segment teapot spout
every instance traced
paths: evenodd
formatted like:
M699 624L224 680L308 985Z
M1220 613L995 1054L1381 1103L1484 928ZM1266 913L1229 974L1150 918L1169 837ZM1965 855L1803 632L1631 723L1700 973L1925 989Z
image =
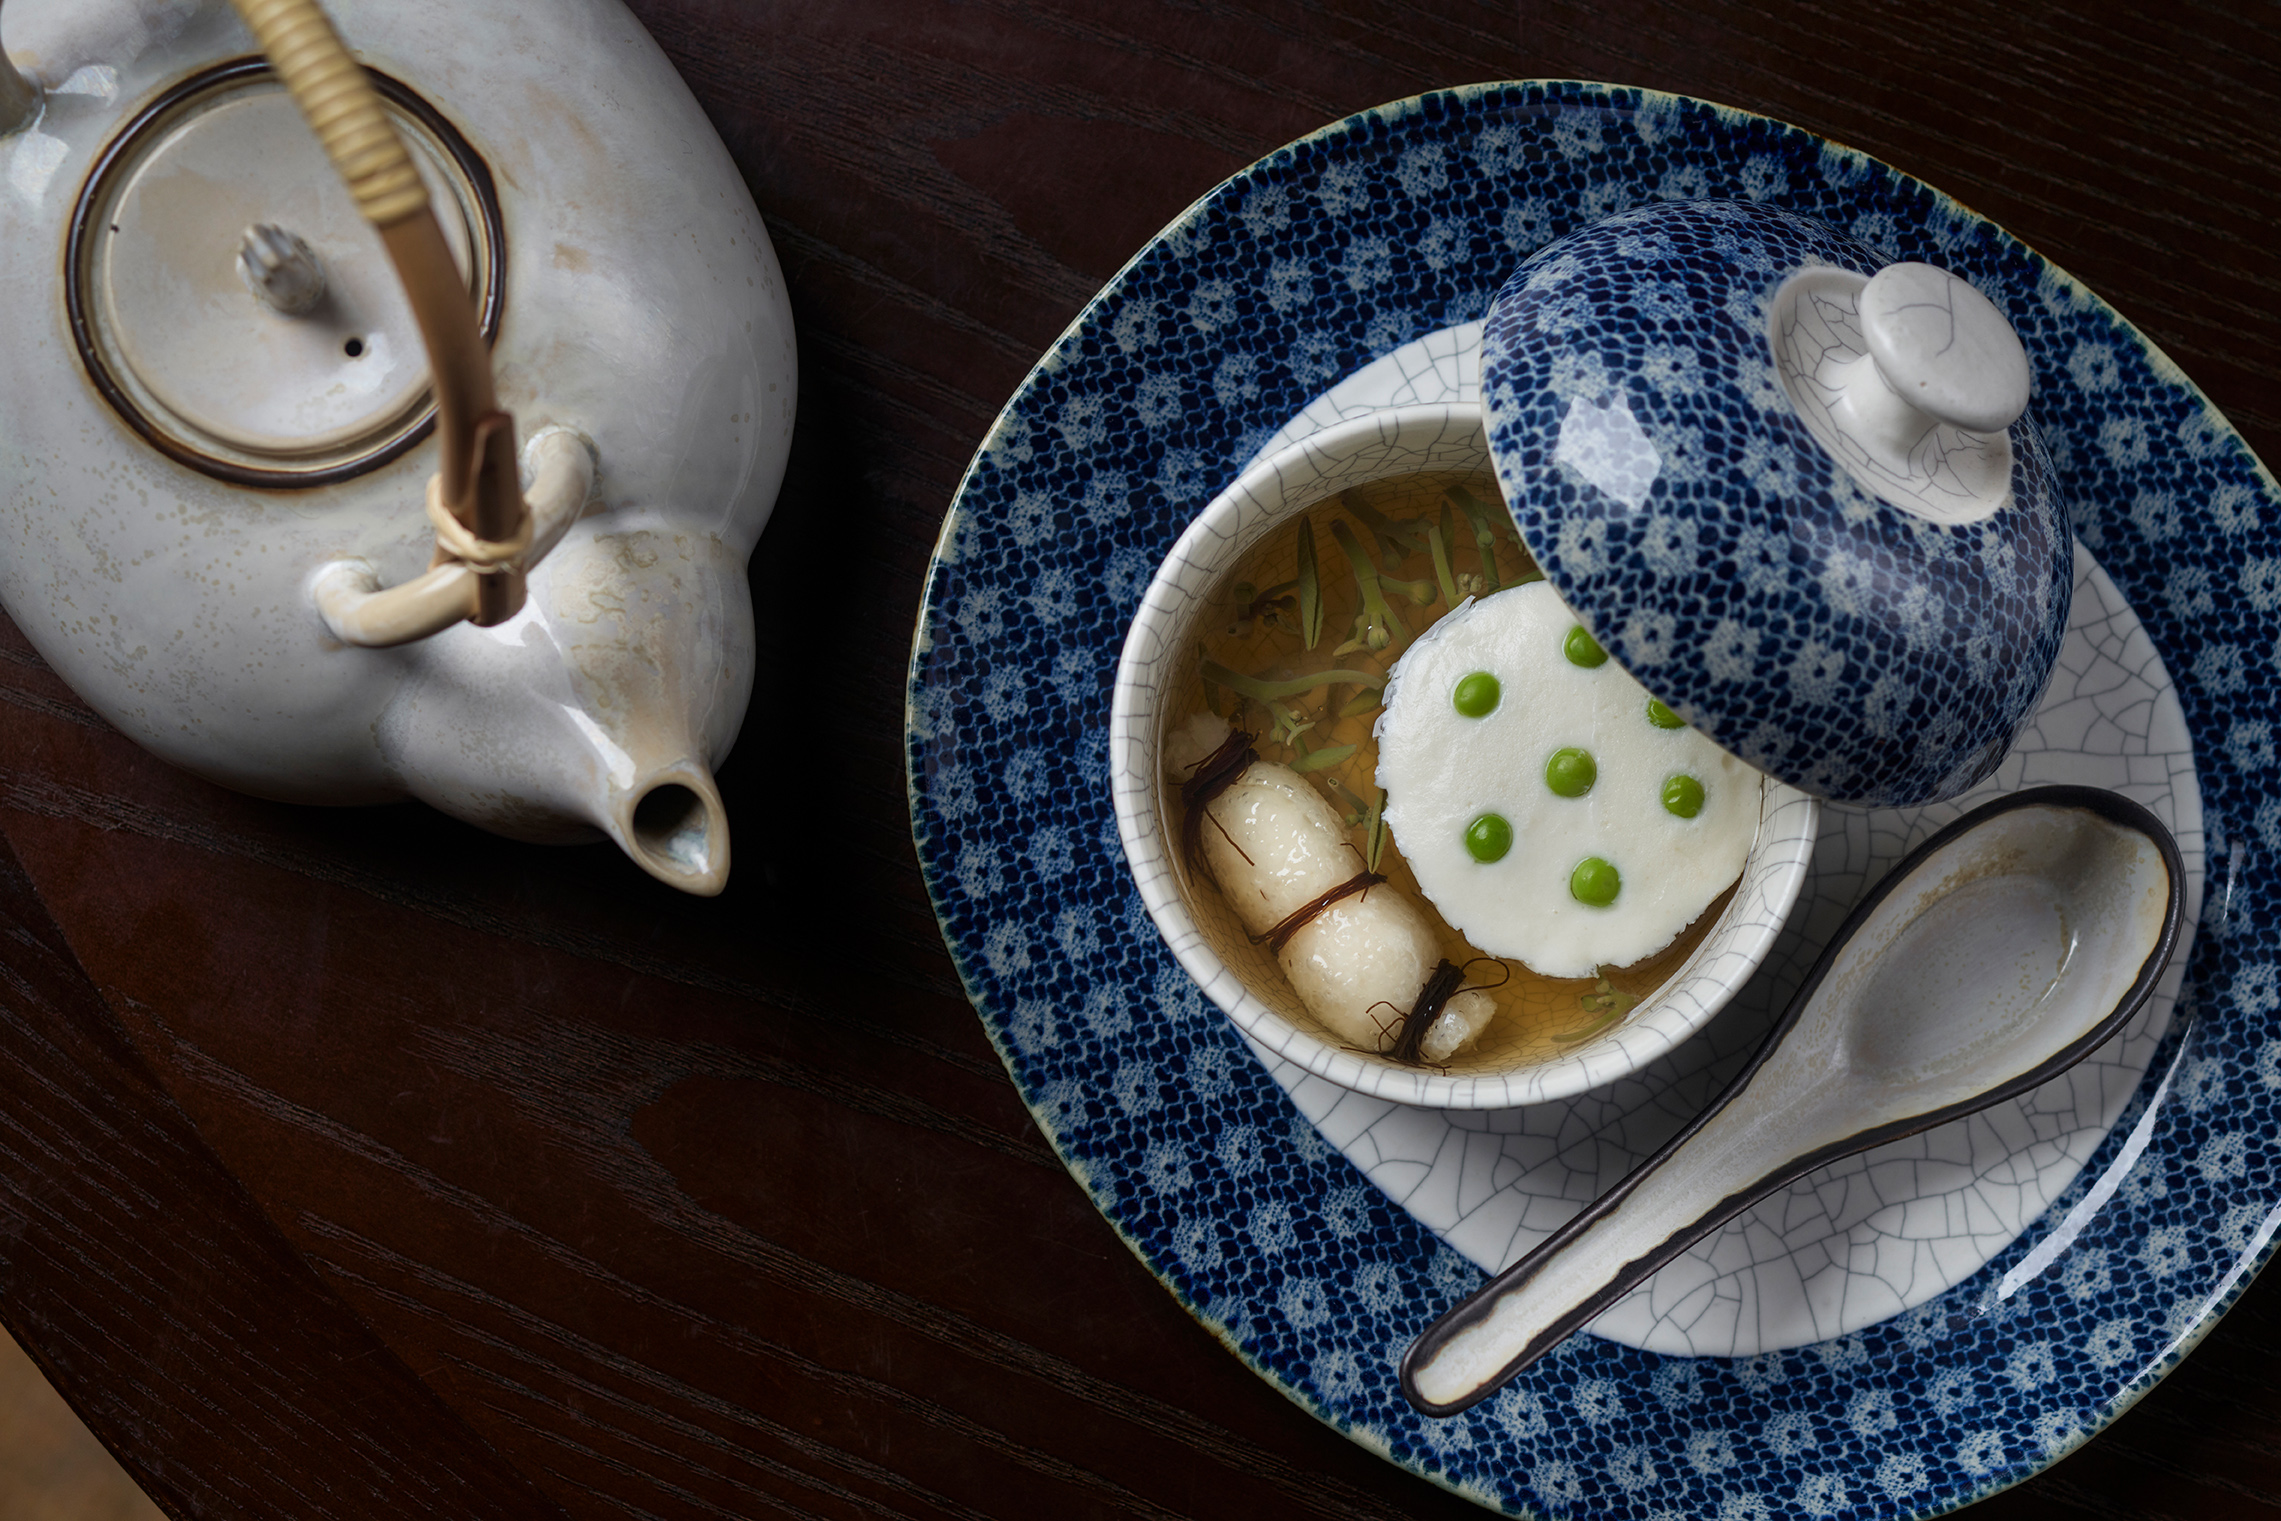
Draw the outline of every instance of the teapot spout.
M726 885L729 862L729 839L725 811L709 768L689 761L670 766L623 793L607 832L633 861L659 880L697 896L714 896Z
M394 784L441 810L513 839L566 844L608 837L648 874L682 891L710 897L724 889L730 865L729 829L714 773L742 722L753 675L753 627L741 556L718 538L636 516L609 524L592 517L578 522L532 577L525 610L494 628L462 623L417 644L382 650L342 648L344 657L403 661L406 676L375 733Z

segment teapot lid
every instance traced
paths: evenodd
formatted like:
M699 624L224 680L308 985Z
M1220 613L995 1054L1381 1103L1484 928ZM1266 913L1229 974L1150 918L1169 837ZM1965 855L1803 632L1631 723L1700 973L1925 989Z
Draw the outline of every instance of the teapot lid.
M1906 807L1960 794L1992 773L2035 710L2059 651L2072 593L2072 546L2044 449L2022 414L2029 393L2027 357L1999 311L1968 284L1926 264L1893 264L1865 244L1802 216L1750 202L1664 203L1611 217L1546 246L1511 278L1491 308L1482 347L1484 423L1500 486L1524 542L1577 619L1651 693L1724 748L1760 770L1831 801Z
M433 418L426 347L388 259L283 85L264 63L240 61L195 75L142 110L103 153L80 195L66 252L65 297L74 339L98 389L137 433L177 461L225 479L265 486L316 485L374 468L417 444ZM408 88L377 74L374 81L426 184L451 252L468 278L488 334L498 328L503 263L499 217L488 170L451 125Z

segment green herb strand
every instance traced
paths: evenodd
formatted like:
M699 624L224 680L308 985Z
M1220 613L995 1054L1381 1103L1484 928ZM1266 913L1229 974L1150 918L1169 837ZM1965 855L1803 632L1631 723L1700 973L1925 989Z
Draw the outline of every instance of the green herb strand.
M1434 582L1423 578L1412 580L1401 580L1381 573L1381 585L1403 596L1416 607L1422 608L1432 606L1439 600L1437 587Z
M1306 649L1315 649L1321 636L1323 610L1316 544L1312 524L1302 518L1297 548L1297 590L1299 605L1300 632Z
M1370 530L1382 553L1391 562L1398 563L1424 545L1415 524L1396 524L1369 504L1358 491L1351 490L1340 494L1340 505Z
M1452 485L1447 492L1478 528L1486 526L1493 536L1500 532L1516 546L1525 549L1509 514L1493 511L1460 486Z
M1501 590L1502 580L1497 565L1495 535L1489 516L1480 503L1461 487L1453 486L1447 490L1447 498L1454 502L1471 526L1480 562L1485 595Z
M1352 743L1307 752L1293 762L1291 769L1301 773L1309 773L1339 764L1353 755L1358 747Z
M1302 736L1315 726L1312 720L1301 722L1298 716L1278 700L1266 703L1272 722L1268 738L1290 746L1304 754L1306 749Z
M1439 522L1428 527L1427 536L1436 579L1447 607L1454 610L1460 599L1449 557L1449 536L1452 525L1449 507L1445 501L1442 507Z
M1366 688L1340 708L1338 717L1349 718L1364 715L1383 705L1383 694L1380 690Z
M1355 685L1377 690L1384 688L1386 677L1366 670L1338 668L1278 681L1269 681L1239 673L1215 661L1201 661L1201 673L1205 681L1264 704L1271 704L1328 686Z
M1585 1011L1604 1011L1591 1023L1575 1030L1554 1034L1551 1038L1557 1044L1574 1044L1602 1032L1639 1004L1640 998L1615 988L1604 975L1596 979L1596 993L1582 996L1579 1001Z
M1335 654L1360 649L1382 651L1397 639L1407 642L1410 637L1407 627L1385 600L1378 570L1345 522L1333 520L1332 531L1354 575L1363 605L1355 619L1352 636Z

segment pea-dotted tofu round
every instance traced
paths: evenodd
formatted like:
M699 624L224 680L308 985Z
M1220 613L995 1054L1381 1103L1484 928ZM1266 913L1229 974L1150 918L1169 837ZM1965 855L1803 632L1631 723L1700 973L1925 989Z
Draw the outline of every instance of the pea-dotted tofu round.
M1376 730L1387 823L1425 894L1447 922L1483 952L1519 960L1542 975L1582 978L1603 967L1630 965L1667 947L1741 872L1759 821L1762 777L1688 727L1660 728L1649 716L1650 695L1610 660L1581 666L1563 648L1579 625L1548 584L1539 580L1462 606L1423 635L1396 666ZM1613 865L1622 885L1605 907L1579 902L1570 885L1577 866L1592 857ZM1571 748L1589 754L1597 773L1582 796L1563 796L1547 780L1548 761ZM1486 814L1511 825L1511 846L1497 860L1481 861L1467 845L1467 831ZM1460 681L1480 671L1496 678L1499 700L1481 717L1461 712L1455 698ZM1665 784L1674 776L1692 777L1703 789L1700 808L1684 818L1664 805ZM1577 769L1571 757L1559 772L1571 791ZM1465 706L1480 708L1477 681Z

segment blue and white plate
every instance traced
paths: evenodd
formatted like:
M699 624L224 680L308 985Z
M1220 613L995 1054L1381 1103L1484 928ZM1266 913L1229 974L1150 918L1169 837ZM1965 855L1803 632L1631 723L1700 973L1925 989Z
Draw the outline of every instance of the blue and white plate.
M917 847L946 935L978 1009L1040 1125L1139 1257L1266 1379L1347 1434L1420 1473L1509 1512L1622 1518L1937 1515L2043 1468L2101 1427L2178 1361L2267 1257L2281 1209L2281 917L2257 854L2281 844L2270 710L2281 684L2281 493L2218 413L2119 315L1999 230L1888 167L1774 122L1667 96L1578 84L1508 84L1441 93L1367 112L1277 152L1202 199L1110 284L1041 363L988 435L946 523L913 655L909 756ZM2199 823L2212 866L2201 926L2172 1007L1978 1135L1918 1137L1912 1154L1862 1158L1768 1203L1471 1413L1429 1422L1401 1400L1394 1365L1412 1336L1703 1101L1752 1010L1712 1026L1694 1069L1508 1117L1348 1111L1261 1066L1155 935L1120 856L1105 783L1108 686L1132 608L1185 522L1279 431L1464 381L1465 334L1524 255L1571 228L1653 198L1757 198L1823 219L1896 258L1924 259L2020 297L2007 311L2035 363L2038 412L2079 541L2077 611L2054 695L1997 783L2100 779L2157 800L2190 848ZM1833 810L1800 940L1937 818ZM1756 1007L1781 995L1774 956Z

